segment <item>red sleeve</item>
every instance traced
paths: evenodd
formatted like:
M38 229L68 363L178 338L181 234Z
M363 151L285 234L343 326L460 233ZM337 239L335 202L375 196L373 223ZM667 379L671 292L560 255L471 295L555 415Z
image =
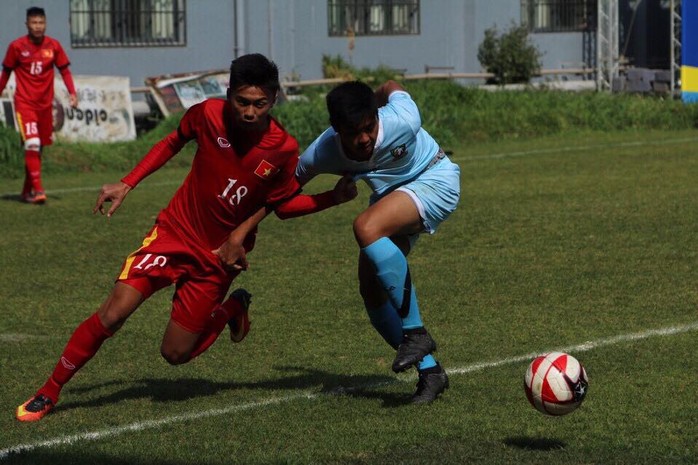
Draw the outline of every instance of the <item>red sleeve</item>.
M68 57L59 41L54 40L54 47L56 55L55 54L54 62L55 66L60 69L64 68L70 65L70 62Z
M297 217L318 212L330 207L337 205L335 200L333 191L328 191L320 194L310 195L297 195L276 207L275 212L278 217L283 220Z
M133 188L146 177L154 172L161 167L171 158L180 151L187 141L180 136L178 131L174 131L156 144L150 150L131 172L121 179L121 181Z
M8 83L11 71L5 68L3 68L0 72L0 94L2 93Z
M68 67L59 68L60 73L62 77L66 87L70 95L76 95L76 91L73 80L72 75Z
M195 124L202 112L203 105L201 103L191 107L184 115L180 121L178 128L153 146L150 150L132 171L120 180L133 188L146 177L156 171L181 150L188 141L196 138Z
M3 67L7 70L13 70L17 65L17 55L14 47L12 42L8 47L7 51L2 63Z
M2 71L0 75L0 94L4 90L9 80L10 75L13 70L16 66L16 56L13 52L13 47L11 43L8 47L7 51L2 63Z

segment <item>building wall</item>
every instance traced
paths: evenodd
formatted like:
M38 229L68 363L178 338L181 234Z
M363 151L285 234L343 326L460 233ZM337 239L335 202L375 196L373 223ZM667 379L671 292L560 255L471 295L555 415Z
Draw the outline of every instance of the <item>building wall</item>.
M450 67L455 72L482 72L477 56L477 50L487 28L495 26L502 31L521 20L520 0L421 0L420 35L381 36L375 37L359 36L355 38L353 50L349 50L347 37L328 37L327 0L239 0L246 4L247 25L256 25L256 34L248 34L248 50L267 54L279 65L283 75L297 74L303 79L316 79L321 77L321 55L339 56L355 66L372 68L381 65L403 70L410 74L425 72L426 67ZM532 34L531 40L541 50L543 68L558 68L583 61L582 33Z
M455 72L482 72L477 56L477 49L486 29L496 25L501 31L521 19L520 0L421 0L420 35L356 37L353 51L349 50L347 37L328 37L327 0L187 0L187 45L183 47L72 49L70 45L68 0L45 2L48 25L47 33L61 41L72 61L72 70L76 74L113 75L129 75L132 86L142 86L144 77L172 73L227 68L235 54L259 52L271 57L279 65L282 76L298 76L302 79L317 79L322 77L321 62L323 55L339 55L357 67L374 67L382 65L412 73L425 73L425 67L449 67ZM582 38L580 33L562 34L533 34L532 39L542 52L543 68L560 68L565 63L582 62ZM8 42L25 33L25 8L41 3L30 0L15 0L11 2L3 2L0 20L0 45L3 55Z
M228 68L233 55L234 14L231 0L191 0L187 1L186 22L187 45L183 47L103 48L71 48L70 43L69 14L69 0L42 2L31 0L13 0L12 2L3 1L0 10L0 47L3 58L9 42L26 33L25 19L26 9L32 6L40 6L45 9L47 18L47 34L59 40L65 49L71 61L71 69L74 74L130 76L131 87L142 86L146 77L171 73Z

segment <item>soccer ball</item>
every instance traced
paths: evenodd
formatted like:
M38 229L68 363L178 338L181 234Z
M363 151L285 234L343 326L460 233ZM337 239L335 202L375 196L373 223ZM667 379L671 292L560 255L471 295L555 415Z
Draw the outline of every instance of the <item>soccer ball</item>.
M575 410L583 401L587 393L588 381L586 371L579 361L570 355L562 352L552 352L539 356L533 360L526 371L524 382L525 393L532 406L544 414L559 416L568 414Z

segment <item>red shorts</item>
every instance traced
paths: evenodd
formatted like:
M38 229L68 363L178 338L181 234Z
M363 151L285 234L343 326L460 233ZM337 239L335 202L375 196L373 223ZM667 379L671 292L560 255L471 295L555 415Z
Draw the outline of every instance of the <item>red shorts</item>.
M167 223L157 223L145 237L142 247L129 255L117 280L136 288L147 298L157 291L172 284L176 284L172 302L171 318L183 328L193 333L201 333L209 322L211 314L223 301L232 281L239 272L227 272L222 266L217 256L208 251L193 248L185 243L172 229Z
M43 109L32 109L22 106L16 106L15 111L19 130L23 142L28 139L37 137L40 138L41 144L43 146L51 145L53 141L53 113L51 107Z

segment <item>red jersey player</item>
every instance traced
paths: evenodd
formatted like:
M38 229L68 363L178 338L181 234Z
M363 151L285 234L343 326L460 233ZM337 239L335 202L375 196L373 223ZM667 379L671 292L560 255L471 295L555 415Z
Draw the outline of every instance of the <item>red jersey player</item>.
M45 11L41 8L34 7L27 9L26 22L28 34L15 40L9 45L3 62L0 77L0 94L4 90L11 73L15 71L16 89L14 98L18 124L25 151L25 180L20 199L24 202L41 204L47 200L41 180L41 154L42 148L52 143L53 126L52 107L54 96L54 66L58 68L70 95L70 105L77 108L77 97L72 77L69 68L70 62L60 43L55 39L45 35L46 25Z
M144 178L159 168L180 150L188 141L195 140L198 146L190 172L167 206L161 211L141 247L127 257L112 292L97 311L77 327L67 344L51 376L32 398L17 408L16 416L19 421L36 421L51 411L58 400L62 386L96 353L103 342L117 331L141 303L159 289L176 283L170 318L161 345L161 354L171 364L185 363L205 351L228 324L233 342L241 342L249 329L247 310L251 296L243 289L236 290L223 302L232 280L247 267L246 254L253 248L257 225L270 209L283 218L309 214L356 197L356 186L349 177L341 178L333 190L312 196L302 195L294 174L298 158L298 144L269 113L280 87L277 66L261 54L241 56L232 62L227 100L211 99L191 107L184 115L178 128L154 146L134 169L119 182L103 186L93 211L104 213L104 202L112 202L106 216L111 216L131 190Z

